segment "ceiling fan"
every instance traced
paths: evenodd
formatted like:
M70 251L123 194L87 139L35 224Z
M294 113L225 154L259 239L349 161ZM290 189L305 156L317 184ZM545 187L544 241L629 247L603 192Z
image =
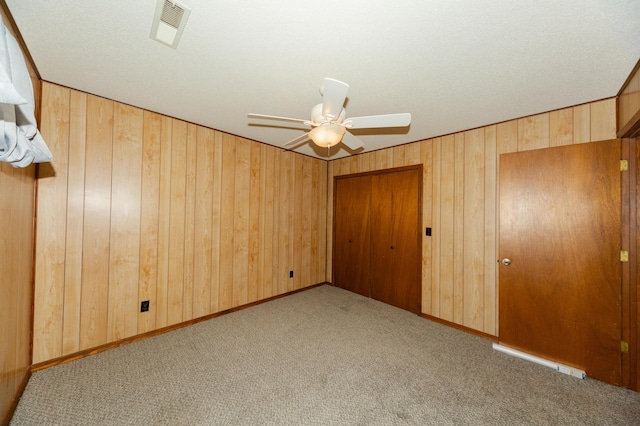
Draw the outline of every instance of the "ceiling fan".
M405 113L355 117L347 118L346 111L343 107L349 87L346 83L326 77L320 91L323 96L323 102L312 107L310 120L250 113L247 117L252 118L296 122L313 127L310 131L284 144L286 146L298 144L310 139L317 145L328 149L342 141L349 149L356 150L364 146L364 142L348 131L354 129L363 129L397 127L407 127L411 121L411 113Z

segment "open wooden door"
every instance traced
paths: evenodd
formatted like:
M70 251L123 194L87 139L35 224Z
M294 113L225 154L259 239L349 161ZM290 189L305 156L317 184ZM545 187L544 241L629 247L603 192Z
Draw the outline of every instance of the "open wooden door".
M500 275L499 289L500 343L538 356L582 369L591 377L613 384L621 384L621 272L620 253L621 245L620 140L567 146L502 155L500 159Z

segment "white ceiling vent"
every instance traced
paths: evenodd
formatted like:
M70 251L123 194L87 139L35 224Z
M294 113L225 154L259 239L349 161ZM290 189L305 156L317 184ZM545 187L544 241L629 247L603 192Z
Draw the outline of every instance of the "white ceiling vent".
M189 8L178 2L169 0L158 0L157 4L150 37L175 49L179 41L191 11Z

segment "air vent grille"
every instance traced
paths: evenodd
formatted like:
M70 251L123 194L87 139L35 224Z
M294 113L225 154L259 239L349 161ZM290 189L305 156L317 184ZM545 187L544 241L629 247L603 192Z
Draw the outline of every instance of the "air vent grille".
M172 0L157 0L156 10L152 25L150 37L155 40L167 45L175 49L184 31L191 9L182 4Z
M160 20L165 23L177 29L179 27L183 17L185 10L177 4L169 0L165 0Z

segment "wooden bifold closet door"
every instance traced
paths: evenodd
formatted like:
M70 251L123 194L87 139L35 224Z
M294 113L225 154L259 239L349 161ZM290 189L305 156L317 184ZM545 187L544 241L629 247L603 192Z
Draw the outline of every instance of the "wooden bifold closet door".
M417 168L338 178L335 185L333 281L334 285L415 313L421 313L421 253L420 194L421 170Z

